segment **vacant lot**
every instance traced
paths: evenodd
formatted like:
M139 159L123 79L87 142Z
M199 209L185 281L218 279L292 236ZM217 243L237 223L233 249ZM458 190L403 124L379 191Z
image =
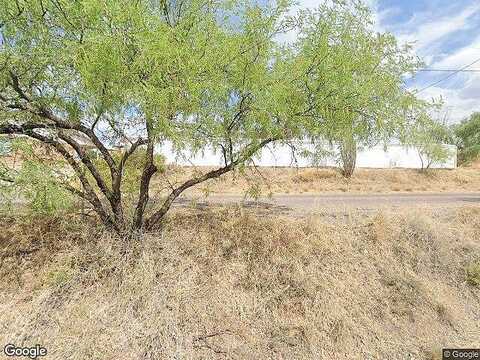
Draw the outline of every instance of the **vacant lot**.
M354 193L439 192L480 192L480 168L460 168L453 170L430 170L426 172L410 169L358 169L351 179L345 179L336 169L328 168L247 168L241 173L229 174L215 181L211 181L201 188L194 191L208 193L242 194L247 192L253 195L259 192L263 194L272 193L276 194L329 193L335 192L342 193L346 192ZM175 176L168 180L172 183L177 183L187 178L193 172L205 172L208 168L200 167L196 168L188 167L172 167ZM169 184L161 174L155 178L156 182L155 190L160 191L169 188Z
M439 359L439 350L446 346L480 347L480 210L474 206L440 212L425 209L388 212L334 219L316 215L295 219L237 208L205 209L176 209L163 230L126 243L113 239L94 224L74 218L2 218L0 240L0 343L44 344L49 352L49 359L422 359Z

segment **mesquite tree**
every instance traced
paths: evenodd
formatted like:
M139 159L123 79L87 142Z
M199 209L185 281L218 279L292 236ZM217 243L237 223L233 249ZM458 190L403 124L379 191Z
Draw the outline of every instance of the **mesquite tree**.
M287 27L281 19L287 9L283 3L261 7L245 3L209 1L113 1L87 0L83 1L45 0L17 1L1 0L0 5L1 42L0 63L0 134L28 137L52 147L74 171L75 181L62 181L64 188L89 202L102 221L120 233L152 228L164 217L174 200L186 189L226 173L250 159L257 151L272 141L293 135L296 131L285 106L277 106L275 87L289 78L271 69L278 49L273 38ZM223 152L224 166L192 178L172 189L158 208L147 209L151 179L157 171L154 161L155 146L168 140L178 149L198 150L210 146ZM122 190L125 165L140 148L144 149L143 169L138 185L138 194L132 219L126 219ZM100 166L86 149L86 143L97 151L107 173L100 171ZM128 144L121 157L115 156L112 147L119 143Z
M404 88L404 75L411 73L420 65L419 59L411 53L411 46L399 46L394 36L389 33L379 33L375 31L370 10L359 2L327 1L315 11L308 11L304 14L300 28L300 40L297 45L297 64L306 70L302 91L310 106L307 114L314 119L309 125L309 135L315 142L333 145L338 152L338 160L343 176L351 177L355 166L357 146L370 146L380 142L387 142L396 132L405 120L403 113L403 99L406 95Z
M177 197L189 188L222 175L246 163L262 148L273 141L289 141L303 136L334 138L346 128L361 138L384 132L385 123L396 123L396 108L391 100L401 94L400 83L401 74L410 69L414 61L406 49L399 49L391 35L375 35L370 28L366 9L355 1L334 1L313 12L303 12L291 17L287 1L257 5L254 1L226 0L15 0L0 0L0 134L30 138L53 149L72 170L74 176L51 175L60 186L87 201L105 224L121 234L152 228L162 220ZM161 202L150 201L151 182L158 169L155 159L159 145L169 140L177 150L187 149L194 153L210 147L222 154L224 165L175 185ZM125 197L126 174L133 161L141 173L134 187L137 191L131 213ZM293 43L281 44L279 34L292 30L299 35ZM120 154L112 149L123 144L124 149Z
M405 104L405 122L403 127L400 132L400 140L407 146L414 148L418 154L421 166L421 171L425 171L435 164L440 164L446 161L452 155L452 151L445 145L451 138L451 133L449 127L442 121L435 119L435 115L441 107L441 103L435 102L430 102L411 97Z
M453 142L457 144L459 151L458 158L459 164L467 164L478 159L480 152L480 112L475 112L467 118L462 120L460 123L452 126L453 138Z

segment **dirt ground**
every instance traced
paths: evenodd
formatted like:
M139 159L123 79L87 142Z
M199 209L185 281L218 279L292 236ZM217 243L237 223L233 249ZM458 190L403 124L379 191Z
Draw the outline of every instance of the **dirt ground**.
M442 347L480 348L480 211L477 205L448 210L408 208L335 218L320 214L299 218L259 212L252 208L229 207L217 209L185 208L175 209L163 231L147 234L140 240L119 241L93 224L73 218L0 218L0 249L0 344L41 344L48 349L48 359L71 360L98 359L213 359L384 360L439 360Z
M230 174L180 198L162 228L138 237L118 239L92 219L70 214L62 216L25 216L15 213L0 218L0 344L43 345L48 349L48 360L117 359L133 360L187 359L410 360L440 360L442 347L480 348L480 169L434 170L425 174L412 170L361 170L348 182L332 169L268 169L246 169L244 174ZM172 168L178 178L167 183L161 174L156 177L153 198L192 173L193 168Z
M309 194L342 193L362 194L369 193L455 192L480 192L480 169L473 167L450 170L434 169L424 172L411 169L357 169L355 173L351 179L346 179L339 174L337 170L329 168L247 168L243 171L227 174L217 180L212 180L193 190L190 190L186 193L221 194L249 194L254 196L260 194L266 196L270 194ZM172 185L178 184L185 180L194 173L204 173L210 169L205 167L170 167L167 172L174 175L169 177L168 182L163 174L155 176L153 193L168 189Z
M311 213L319 212L336 213L356 211L371 212L376 210L402 208L416 209L424 207L445 209L449 209L472 205L480 205L480 193L416 193L400 194L396 193L374 194L350 194L346 193L314 194L305 193L296 195L292 194L282 194L254 199L247 198L243 195L221 194L212 194L206 197L200 194L181 197L174 203L174 207L186 207L193 206L201 208L210 207L216 207L228 205L236 205L261 211L268 211L272 214L288 214L292 216L305 216Z

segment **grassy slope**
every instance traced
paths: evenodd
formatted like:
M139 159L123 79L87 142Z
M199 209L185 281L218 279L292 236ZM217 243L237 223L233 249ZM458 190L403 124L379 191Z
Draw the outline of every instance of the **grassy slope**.
M380 213L368 218L353 217L327 220L317 215L304 219L291 219L256 215L239 209L207 210L178 210L170 219L164 232L146 236L143 240L123 245L88 224L71 220L39 219L2 219L0 238L1 265L0 270L0 343L44 344L49 350L49 359L335 359L406 359L410 353L415 359L436 359L442 346L480 347L480 289L466 282L465 269L480 258L480 210L472 207L439 214L419 213Z
M236 194L245 192L259 187L263 193L285 194L346 192L357 193L425 192L480 192L480 170L475 168L460 168L453 170L430 170L424 173L417 170L407 169L358 169L350 180L344 179L336 170L327 168L260 168L256 169L247 168L244 174L229 174L193 190L197 192L232 193ZM169 170L169 174L173 173L172 182L185 180L194 172L193 168L186 168L176 167ZM155 190L169 188L162 175L158 175L155 179ZM200 168L196 171L205 172L207 168Z

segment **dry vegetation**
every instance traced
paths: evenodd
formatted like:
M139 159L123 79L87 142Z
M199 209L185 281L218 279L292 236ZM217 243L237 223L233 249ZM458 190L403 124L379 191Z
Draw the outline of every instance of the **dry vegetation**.
M419 170L407 169L357 169L352 178L347 180L336 170L332 168L247 168L244 173L228 174L207 184L199 189L195 189L196 192L237 194L255 190L261 190L262 194L289 194L310 193L314 194L335 192L368 193L417 192L480 192L480 171L475 168L458 168L454 170L432 169L423 173ZM204 172L209 168L172 167L177 182L187 178L193 171ZM155 190L169 188L160 174L156 178Z
M398 213L380 212L370 217L353 216L335 219L314 215L301 219L264 216L238 208L222 208L205 210L185 209L174 211L163 232L154 233L122 245L91 223L74 219L2 218L0 240L0 343L44 344L50 353L49 359L385 359L436 359L442 346L480 347L480 289L473 279L480 256L480 209L469 207L441 213Z

